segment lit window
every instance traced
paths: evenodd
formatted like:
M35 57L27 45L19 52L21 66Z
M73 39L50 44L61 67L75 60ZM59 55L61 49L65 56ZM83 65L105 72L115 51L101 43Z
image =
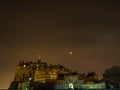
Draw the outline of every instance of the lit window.
M32 79L30 76L29 80L31 81Z
M26 67L26 65L23 65L23 67Z

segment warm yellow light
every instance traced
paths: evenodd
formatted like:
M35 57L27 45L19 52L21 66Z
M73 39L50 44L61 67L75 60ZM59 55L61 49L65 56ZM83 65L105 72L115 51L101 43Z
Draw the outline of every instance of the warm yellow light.
M74 89L74 87L72 83L70 83L69 86L70 89Z
M25 67L26 67L26 65L22 66Z

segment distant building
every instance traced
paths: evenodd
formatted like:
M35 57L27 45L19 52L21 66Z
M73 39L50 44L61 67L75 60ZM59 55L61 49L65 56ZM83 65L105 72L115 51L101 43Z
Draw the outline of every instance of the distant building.
M27 83L31 81L31 80L35 82L42 83L47 83L45 82L49 81L47 82L57 80L59 74L68 74L72 71L71 70L66 68L63 66L59 64L60 65L49 65L45 62L41 62L41 60L36 61L38 62L34 62L30 61L32 62L28 62L20 61L21 62L17 65L16 70L14 80L11 84L10 88L16 89L16 87L18 88L22 88L22 84L25 83Z
M11 84L10 87L10 89L22 89L24 90L34 88L34 90L39 90L39 88L42 88L46 90L46 85L52 88L60 89L61 88L65 89L66 88L70 88L70 89L86 87L86 86L90 88L89 86L91 85L91 86L95 84L97 88L97 86L98 86L102 88L103 88L104 85L103 84L99 84L99 82L97 85L98 80L98 76L93 72L86 74L85 73L83 74L78 73L77 71L73 71L59 64L60 65L54 65L50 64L49 66L46 62L41 62L41 60L39 60L35 62L30 61L30 62L19 61L21 62L16 66L16 70L15 74L14 79ZM88 82L92 82L92 84L88 84Z

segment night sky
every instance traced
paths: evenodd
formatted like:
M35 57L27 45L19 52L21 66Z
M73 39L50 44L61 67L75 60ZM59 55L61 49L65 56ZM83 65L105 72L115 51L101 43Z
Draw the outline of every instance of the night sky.
M38 60L38 56L40 52L42 61L46 62L49 64L61 64L72 69L82 73L85 72L91 72L95 71L101 78L104 70L111 67L115 65L120 65L120 8L120 4L119 0L79 0L77 1L73 0L67 1L57 0L39 1L39 2L27 0L23 2L21 0L17 0L13 2L12 0L4 0L4 2L1 0L0 3L0 88L8 88L11 82L14 78L15 69L20 60L31 61L31 60L35 61ZM67 53L71 50L74 54L70 55Z

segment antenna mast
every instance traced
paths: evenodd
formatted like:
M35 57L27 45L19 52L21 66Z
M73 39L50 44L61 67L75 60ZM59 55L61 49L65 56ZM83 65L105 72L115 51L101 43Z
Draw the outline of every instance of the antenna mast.
M39 60L41 60L40 54L39 52L38 59Z

